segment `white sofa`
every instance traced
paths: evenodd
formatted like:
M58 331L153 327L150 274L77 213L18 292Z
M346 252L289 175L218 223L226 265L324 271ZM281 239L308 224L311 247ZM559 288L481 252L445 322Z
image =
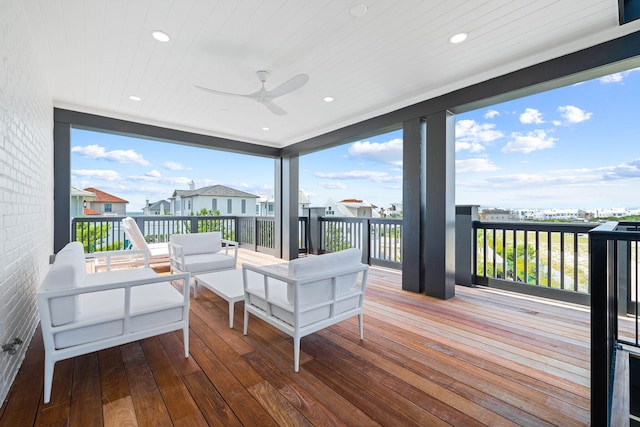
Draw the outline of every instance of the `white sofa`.
M357 249L349 249L318 256L310 256L293 260L287 264L259 267L243 263L243 277L245 293L244 334L248 332L249 315L252 314L293 337L294 341L294 370L298 373L299 367L300 339L305 336L353 316L358 316L360 339L363 339L363 303L368 270L368 265L361 263L361 251Z
M44 393L44 403L50 402L54 365L58 361L145 338L177 330L183 331L185 357L189 356L189 273L159 276L151 268L134 268L87 274L87 258L106 257L123 252L115 251L85 255L82 244L77 241L67 244L56 256L55 260L37 292L37 298L45 350ZM182 281L184 287L182 294L169 281Z
M227 239L222 239L220 232L206 232L202 233L174 234L170 235L169 248L171 270L179 272L188 272L192 275L225 270L231 270L236 268L238 252L238 243ZM197 284L194 284L194 297L197 297Z

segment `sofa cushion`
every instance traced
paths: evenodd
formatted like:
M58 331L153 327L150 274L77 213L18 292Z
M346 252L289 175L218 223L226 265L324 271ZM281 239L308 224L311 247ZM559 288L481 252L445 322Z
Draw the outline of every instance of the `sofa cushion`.
M123 318L124 312L124 302L125 292L123 288L112 290L82 294L78 296L78 312L76 322L90 322L95 323L72 330L57 333L54 338L55 345L57 349L101 340L125 334ZM130 332L137 331L181 321L183 316L183 295L168 282L163 282L133 287L131 291L131 303ZM132 269L113 272L122 273L129 273L128 281L157 276L149 269ZM116 283L122 280L126 275L111 275L110 280L102 275L106 273L98 273L90 276L103 276L95 280L95 284L106 283Z
M172 234L170 237L170 242L179 245L183 247L183 255L188 255L219 252L222 248L221 236L221 232L207 232L205 233L179 234Z
M42 284L45 289L50 291L74 288L81 286L86 276L86 266L83 245L79 242L71 242L58 252L53 263ZM52 326L58 326L63 325L74 321L77 313L77 300L76 296L69 296L65 297L53 298L49 302L49 309L51 314Z
M302 278L319 274L338 270L361 264L361 250L355 248L351 248L342 251L330 253L318 256L313 256L295 259L289 262L289 276L295 278ZM331 279L327 278L319 281L303 285L301 290L300 303L302 305L324 301L331 298ZM355 285L358 277L357 273L337 277L337 297L350 291ZM288 301L294 304L294 286L289 284L287 295Z

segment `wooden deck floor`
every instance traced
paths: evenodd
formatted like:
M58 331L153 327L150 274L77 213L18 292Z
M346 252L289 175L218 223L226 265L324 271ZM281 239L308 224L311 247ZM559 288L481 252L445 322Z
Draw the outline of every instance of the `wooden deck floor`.
M1 426L60 425L94 426L159 425L195 426L199 425L244 426L295 425L475 426L479 425L572 426L589 424L589 313L587 308L486 289L457 287L455 298L444 301L400 290L401 272L371 267L365 305L365 341L359 341L355 318L302 339L301 370L293 373L292 339L253 317L248 337L242 335L242 302L236 305L235 329L228 329L228 304L204 288L191 303L191 358L182 357L181 333L171 333L57 363L51 404L42 405L43 351L41 334L37 330L24 363L0 413ZM258 264L274 263L271 257L241 250L241 260Z

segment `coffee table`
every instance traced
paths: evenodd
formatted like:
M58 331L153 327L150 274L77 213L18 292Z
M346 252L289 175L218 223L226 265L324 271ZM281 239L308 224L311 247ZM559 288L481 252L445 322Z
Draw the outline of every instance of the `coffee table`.
M194 275L195 286L202 285L209 289L216 294L229 303L229 327L233 329L234 307L235 302L244 300L244 287L243 282L242 269L235 269Z

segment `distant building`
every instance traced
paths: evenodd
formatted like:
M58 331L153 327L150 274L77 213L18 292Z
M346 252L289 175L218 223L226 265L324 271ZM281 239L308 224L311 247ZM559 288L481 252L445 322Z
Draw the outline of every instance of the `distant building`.
M195 214L204 209L214 212L219 211L220 215L247 216L254 216L256 213L257 200L259 196L221 185L216 185L195 189L194 183L192 182L189 190L175 190L169 199L170 203L170 213L177 216Z
M259 199L257 208L256 215L261 216L275 216L275 202L273 194L268 196L261 196ZM304 208L310 207L310 199L304 191L300 190L298 196L298 207L299 205L298 213L299 217L304 215Z
M325 215L328 216L342 217L361 218L379 218L380 216L376 206L364 200L354 199L347 199L337 202L330 199L325 203Z
M129 202L128 201L118 197L94 188L85 188L84 191L96 194L95 195L95 199L91 200L86 200L86 205L84 211L85 215L92 215L90 214L109 216L126 216L126 206Z
M170 202L166 200L161 200L150 204L147 198L146 204L142 211L143 211L143 215L147 216L154 215L170 215Z
M96 194L92 192L87 191L71 186L70 193L70 217L72 218L87 215L85 212L85 207L88 203L96 198ZM97 211L96 214L100 214Z

